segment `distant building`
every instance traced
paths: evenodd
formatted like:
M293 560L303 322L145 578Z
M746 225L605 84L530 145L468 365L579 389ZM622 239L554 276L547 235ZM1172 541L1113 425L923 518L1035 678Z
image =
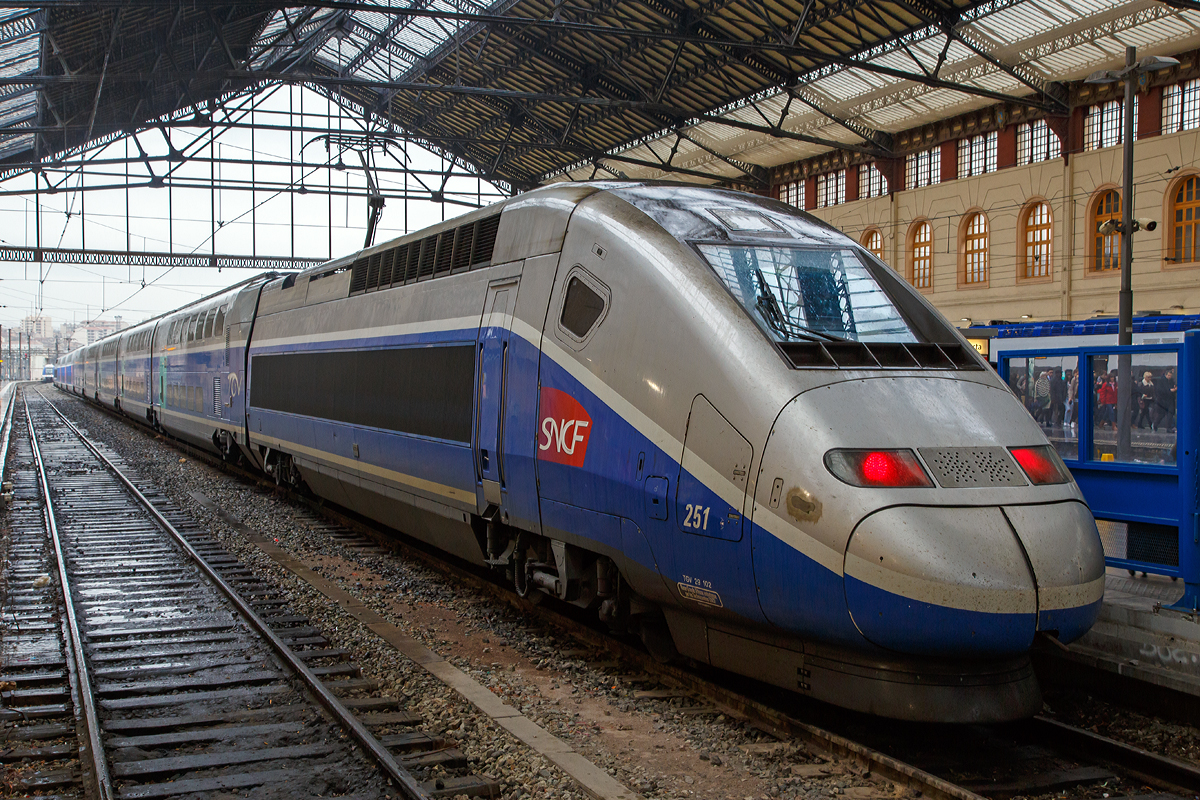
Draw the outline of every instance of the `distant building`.
M119 323L115 321L106 321L98 320L84 326L79 326L72 332L70 339L72 347L87 344L91 344L119 330Z
M26 337L40 339L50 338L54 336L52 321L50 317L45 315L39 316L27 316L22 320L21 327Z

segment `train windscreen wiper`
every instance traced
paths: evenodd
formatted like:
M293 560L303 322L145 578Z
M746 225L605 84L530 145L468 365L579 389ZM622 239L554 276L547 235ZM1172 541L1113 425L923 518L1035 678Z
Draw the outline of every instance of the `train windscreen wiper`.
M824 341L845 342L852 340L792 322L786 318L775 295L769 289L760 268L754 269L758 285L756 309L767 324L778 333L787 338L818 342Z

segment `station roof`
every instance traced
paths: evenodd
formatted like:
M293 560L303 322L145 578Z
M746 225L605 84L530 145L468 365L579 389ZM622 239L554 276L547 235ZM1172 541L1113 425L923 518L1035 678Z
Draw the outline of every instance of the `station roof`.
M765 183L766 167L838 149L883 156L894 154L894 133L999 102L1030 106L1049 115L1066 112L1066 82L1123 62L1125 45L1136 45L1142 53L1175 53L1200 46L1200 3L1196 0L862 0L334 0L306 5L202 0L59 0L32 7L0 0L0 165L19 167L180 115L198 114L227 97L281 82L309 84L373 117L377 130L400 130L493 180L520 188L559 179L619 175Z

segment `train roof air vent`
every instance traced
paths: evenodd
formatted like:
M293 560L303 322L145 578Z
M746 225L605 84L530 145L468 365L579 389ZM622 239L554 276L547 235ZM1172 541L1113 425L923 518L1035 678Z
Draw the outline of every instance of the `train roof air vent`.
M367 273L368 259L364 257L358 259L353 263L350 290L351 295L366 291L367 281Z
M366 291L373 291L379 287L380 269L382 258L382 253L377 252L369 257L368 262Z
M399 248L391 248L383 253L380 269L379 282L379 288L381 289L389 287L393 281L394 266Z
M454 241L456 237L456 230L452 229L441 232L438 237L438 249L437 253L435 275L440 276L451 272L454 245Z
M423 239L421 245L418 279L422 279L430 277L434 274L438 237L436 233Z
M495 244L500 221L500 213L479 220L472 248L472 255L470 260L472 268L486 266L492 262Z

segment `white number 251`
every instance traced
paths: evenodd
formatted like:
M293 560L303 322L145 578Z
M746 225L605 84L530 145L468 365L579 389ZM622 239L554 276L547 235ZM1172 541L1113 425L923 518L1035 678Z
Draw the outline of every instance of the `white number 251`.
M705 507L698 505L688 504L685 506L687 513L686 517L682 524L686 528L693 528L697 530L707 530L707 526L709 517L710 507Z

